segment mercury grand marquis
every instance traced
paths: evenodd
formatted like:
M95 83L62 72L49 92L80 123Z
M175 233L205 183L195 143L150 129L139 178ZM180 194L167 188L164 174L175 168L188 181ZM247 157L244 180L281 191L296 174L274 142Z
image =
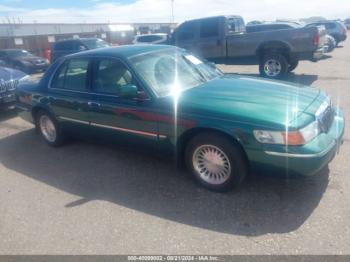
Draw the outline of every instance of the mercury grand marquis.
M136 45L88 51L64 57L53 64L37 84L30 83L22 84L16 93L17 106L22 117L32 122L45 141L52 146L59 146L64 142L64 138L73 130L82 136L86 132L106 137L113 137L139 147L151 146L165 152L173 152L177 160L183 160L192 176L206 188L216 191L227 191L240 184L250 170L265 168L283 175L314 175L331 161L338 151L343 139L344 129L344 118L341 109L332 103L328 96L316 88L231 74L223 74L219 69L182 49L170 46L154 45Z

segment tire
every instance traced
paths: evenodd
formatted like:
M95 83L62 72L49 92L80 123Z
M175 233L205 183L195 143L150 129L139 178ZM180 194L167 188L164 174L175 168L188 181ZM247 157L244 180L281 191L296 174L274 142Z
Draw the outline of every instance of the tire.
M274 79L280 79L286 76L289 66L288 62L284 55L283 55L279 53L268 53L263 55L260 61L259 67L260 75L267 78ZM271 69L273 70L269 71L272 73L268 73L268 68L266 68L269 63L272 68L274 64L276 69L276 70Z
M57 121L52 115L45 111L40 111L36 114L35 119L35 123L36 129L47 144L51 145L49 146L57 147L62 145L64 141L64 136L62 130L59 125Z
M293 71L294 70L295 70L299 63L299 61L297 60L291 60L289 64L288 71L289 72Z
M225 137L213 132L207 132L198 135L191 139L186 148L185 155L185 160L187 168L192 174L199 184L212 191L219 192L226 192L240 185L247 174L247 164L243 152L239 146ZM218 162L225 163L220 168ZM212 160L208 160L205 156L210 157ZM211 161L218 161L215 163L209 161Z

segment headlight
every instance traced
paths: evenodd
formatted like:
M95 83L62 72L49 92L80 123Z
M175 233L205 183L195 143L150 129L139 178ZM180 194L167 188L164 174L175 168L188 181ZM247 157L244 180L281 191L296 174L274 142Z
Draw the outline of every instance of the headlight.
M319 126L316 121L311 123L305 127L299 130L295 131L276 131L258 130L254 130L254 135L257 140L261 143L268 144L293 145L303 145L309 142L317 136L320 132Z

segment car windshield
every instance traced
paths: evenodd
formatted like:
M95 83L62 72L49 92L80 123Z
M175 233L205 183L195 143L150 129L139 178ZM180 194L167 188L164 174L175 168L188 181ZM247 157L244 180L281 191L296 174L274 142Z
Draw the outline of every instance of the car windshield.
M187 89L195 87L212 79L222 75L221 71L214 66L212 66L189 53L176 49L169 50L156 52L136 56L129 59L132 65L136 71L155 93L159 96L166 96L176 92L177 93Z
M20 57L29 56L33 56L32 54L27 51L23 50L8 50L6 51L7 55L9 55L11 57Z
M82 40L83 43L90 49L95 49L109 47L109 44L103 40L99 39L85 39L87 40Z

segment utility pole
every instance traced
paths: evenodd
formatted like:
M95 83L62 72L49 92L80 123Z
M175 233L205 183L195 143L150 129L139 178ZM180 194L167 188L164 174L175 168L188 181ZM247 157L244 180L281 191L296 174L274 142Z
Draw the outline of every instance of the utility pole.
M174 0L171 0L171 5L172 15L171 22L174 23Z

